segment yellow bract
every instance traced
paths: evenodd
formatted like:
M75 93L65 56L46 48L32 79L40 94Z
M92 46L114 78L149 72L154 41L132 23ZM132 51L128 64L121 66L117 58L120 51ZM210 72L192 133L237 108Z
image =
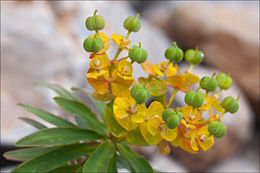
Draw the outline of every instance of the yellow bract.
M133 80L133 79L132 75L131 77L133 70L132 64L129 61L125 60L121 60L117 65L117 75L118 75L125 80Z
M144 137L148 144L154 145L154 141L159 142L160 142L161 139L165 139L167 141L172 141L176 138L177 134L178 128L172 129L168 128L166 124L162 118L162 114L164 110L164 109L163 105L159 102L157 101L155 101L149 106L148 111L148 118L147 122L144 123L143 128L143 130L141 127L141 131Z
M121 119L129 117L133 123L140 123L144 121L147 115L147 109L144 104L136 104L135 100L131 97L116 97L113 107L115 116L120 119Z
M214 144L214 138L212 134L211 136L208 130L208 127L206 126L201 127L199 130L198 130L194 132L193 133L191 137L191 146L193 150L198 151L200 150L200 146L204 151L206 151L211 148Z
M171 62L169 64L169 61L164 61L166 62L161 62L160 66L162 71L164 72L166 76L172 76L176 74L177 70L176 69Z
M199 109L201 111L205 111L209 110L212 106L216 111L220 112L224 112L224 109L219 101L217 100L215 96L210 97L209 95L203 94L203 95L205 102Z
M203 119L202 118L199 112L196 108L194 110L192 106L187 106L182 108L182 113L184 118L186 122L190 123L194 123L199 121Z
M117 44L119 48L128 50L128 47L127 47L131 42L130 40L121 35L118 35L114 33L111 35L111 39Z
M199 82L200 80L201 79L197 76L189 72L184 73L186 74L181 73L176 63L175 68L178 73L179 74L173 75L169 75L166 80L167 83L173 87L183 91L185 92L189 89L189 85L193 85Z

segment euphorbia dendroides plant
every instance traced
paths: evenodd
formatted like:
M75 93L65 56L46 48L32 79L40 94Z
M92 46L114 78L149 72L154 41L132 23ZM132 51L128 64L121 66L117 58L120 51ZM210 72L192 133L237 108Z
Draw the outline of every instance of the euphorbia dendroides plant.
M153 65L147 60L149 56L146 50L142 48L141 43L128 48L131 42L129 38L130 34L139 31L141 27L138 13L137 17L128 17L124 22L123 26L128 32L126 36L114 34L111 35L111 39L118 47L115 57L108 57L106 52L110 47L110 40L104 33L100 32L105 26L104 18L95 11L94 15L86 19L86 28L96 33L86 38L83 44L84 49L90 53L90 67L86 76L89 83L95 90L93 93L79 88L73 88L69 91L57 85L45 83L36 84L54 90L59 96L54 98L55 102L65 111L75 118L74 123L46 111L24 104L18 105L56 127L49 128L38 122L28 118L21 118L39 130L17 141L16 146L26 148L8 152L3 155L8 159L24 162L12 171L15 172L117 172L118 168L124 168L132 172L153 172L153 169L145 159L129 147L129 145L156 145L160 154L170 154L170 146L179 147L190 153L196 153L210 149L214 143L214 137L221 138L226 134L226 127L221 122L221 118L226 112L235 113L239 107L237 102L239 98L227 97L222 102L218 99L219 93L231 87L232 81L229 75L221 74L200 78L192 73L192 67L200 63L204 57L203 53L197 49L191 49L184 52L176 44L166 49L165 54L166 61ZM187 105L183 107L170 107L177 92L186 92L184 99ZM133 70L132 63L140 64L148 75L135 80L132 75ZM98 115L82 102L78 96L78 90L85 94L93 102L97 109ZM190 68L185 72L181 72L177 64L184 59L190 64ZM165 96L169 89L173 88L171 96L167 101ZM190 86L199 83L199 87L194 92ZM127 51L129 56L123 57L119 56L122 51ZM208 113L207 120L202 117L203 111ZM151 102L148 108L145 104L150 97Z

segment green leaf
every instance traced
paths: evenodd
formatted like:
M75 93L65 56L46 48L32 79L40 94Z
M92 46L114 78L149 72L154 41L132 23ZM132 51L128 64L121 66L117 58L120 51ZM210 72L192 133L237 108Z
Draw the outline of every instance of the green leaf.
M157 96L164 95L168 90L167 86L162 82L158 80L154 80L150 81L150 82L147 88L150 92L152 96Z
M155 96L154 99L155 101L159 101L165 108L166 104L166 100L165 95L160 95L162 96Z
M103 120L104 122L105 120L105 103L102 101L96 100L96 99L92 97L91 91L82 89L83 88L77 88L73 87L72 90L79 90L85 93L90 100L94 103L95 107L97 110L100 116Z
M73 173L80 168L80 165L66 165L68 164L65 165L60 167L50 171L50 172L47 173Z
M121 155L117 155L117 162L118 168L123 168L128 170L132 172L133 172L131 166L130 166L128 161L123 157Z
M57 104L63 109L70 114L79 118L86 124L88 128L94 131L103 136L108 136L108 132L106 126L99 121L96 116L87 106L82 103L78 101L73 100L60 97L55 97L54 99Z
M106 105L105 116L105 120L107 121L105 121L109 130L112 135L117 137L121 137L125 135L127 131L122 127L120 126L114 117L113 112L113 102L111 102Z
M76 97L71 93L62 87L58 85L54 84L46 83L42 82L39 82L35 83L35 85L40 86L42 86L50 89L54 91L60 96L67 98L74 99L76 99Z
M59 147L48 147L46 148L35 148L21 149L10 151L3 154L5 155L3 155L6 159L20 161L25 161L30 160L34 158L44 154L58 148Z
M82 166L77 170L78 171L74 173L82 173L83 171L83 166Z
M13 173L18 172L30 173L31 172L47 172L57 168L64 165L65 164L69 161L79 158L79 157L90 153L94 151L96 147L97 146L89 146L89 144L83 144L75 144L67 146L63 146L38 157L23 163L16 168L12 171Z
M108 172L118 173L117 172L117 160L116 149L115 151L112 158L111 157L109 165L107 171Z
M20 117L18 118L29 124L38 129L48 128L46 126L32 119L24 117Z
M137 172L153 172L153 170L149 163L142 157L138 154L132 150L131 151L130 147L125 144L119 144L117 147L121 155L127 159L133 169Z
M109 141L107 141L99 145L95 152L91 155L84 165L83 172L105 172L108 168L110 161L114 154L115 150L115 145Z
M76 127L75 125L68 121L62 118L50 113L45 111L28 105L22 104L17 104L26 110L34 114L40 118L58 127Z
M75 120L77 124L80 128L86 129L90 129L88 127L79 117L75 117Z
M143 145L147 144L140 131L140 127L139 126L134 129L128 132L126 138L129 144L134 145Z
M75 143L81 141L89 142L90 141L94 141L100 139L104 138L103 137L92 131L85 129L61 127L62 128L54 128L42 129L29 135L25 137L24 137L16 142L16 146L21 147L39 146L56 145L63 145Z

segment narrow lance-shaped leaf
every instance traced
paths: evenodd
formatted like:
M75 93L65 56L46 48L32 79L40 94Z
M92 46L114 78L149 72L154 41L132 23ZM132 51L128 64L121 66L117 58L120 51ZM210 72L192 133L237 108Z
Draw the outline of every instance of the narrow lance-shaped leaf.
M91 91L86 90L79 88L72 88L72 90L78 90L83 91L94 104L98 112L103 120L104 122L105 120L105 103L102 101L96 100L96 99L92 97L91 92Z
M45 111L28 105L22 104L17 104L26 110L34 114L40 118L58 127L76 127L75 125L68 121L51 113Z
M20 117L18 118L29 124L38 129L48 128L46 126L32 119L24 117Z
M116 149L111 159L110 160L109 166L108 167L107 172L110 172L117 173L117 160Z
M117 154L117 164L118 168L121 168L126 169L132 172L134 172L129 164L129 163L125 158L120 155Z
M133 169L137 172L153 172L153 170L149 163L142 157L138 154L132 150L131 151L130 147L125 144L119 144L117 147L121 155L127 159Z
M108 136L108 132L106 126L99 121L94 113L84 104L78 101L73 100L60 97L55 97L54 99L57 104L63 109L70 114L79 118L86 124L88 128L96 132L101 135L106 136Z
M72 144L74 145L64 146L59 148L55 150L49 152L45 154L33 159L23 163L16 168L12 171L13 173L18 172L30 173L31 172L47 172L57 168L65 164L69 161L79 158L79 157L89 153L93 152L96 146L89 146L89 144Z
M9 160L24 161L30 160L34 158L49 152L53 150L59 148L57 147L48 147L44 148L36 148L20 149L7 152L3 155L5 158Z
M95 152L91 155L84 165L83 172L106 172L109 166L110 161L114 154L115 150L115 145L109 141L107 141L99 145Z
M92 131L86 129L72 128L68 128L62 127L60 128L54 128L42 129L27 136L17 141L16 146L21 147L39 146L58 145L62 145L76 143L80 141L90 142L91 141L95 141L99 139L102 139L103 137L96 133Z
M51 90L55 91L58 95L63 97L72 99L76 99L76 97L71 93L62 87L58 85L54 84L46 83L42 82L39 82L35 83L35 85L40 86L51 89Z
M80 165L71 165L65 164L67 165L62 166L48 172L49 173L73 173L79 169L80 167Z

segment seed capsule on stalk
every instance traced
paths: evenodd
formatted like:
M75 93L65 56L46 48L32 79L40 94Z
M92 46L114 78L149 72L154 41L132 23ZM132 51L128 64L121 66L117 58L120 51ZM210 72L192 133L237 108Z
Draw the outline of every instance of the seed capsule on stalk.
M142 104L149 99L150 95L150 93L147 89L143 88L143 86L139 84L135 85L132 88L130 93L133 98L135 99L137 104Z
M183 51L179 48L178 47L176 43L177 42L174 42L174 46L167 48L165 52L165 57L169 60L174 62L177 63L181 62L183 58Z
M131 16L126 19L125 20L123 25L125 29L129 31L130 32L138 32L140 30L141 24L139 20L139 15L138 13L136 17Z
M96 53L102 49L103 49L103 42L101 38L99 37L95 37L93 38L89 37L85 39L83 43L84 48L87 52L91 52Z
M96 15L97 11L98 10L95 10L94 15L87 18L85 24L87 29L91 31L96 30L94 31L102 30L104 28L105 24L104 18L100 15Z
M203 77L200 81L200 87L208 92L209 91L213 92L214 91L215 91L218 85L218 83L216 79L208 77L209 76L207 76Z
M213 122L211 122L208 127L208 131L212 134L217 138L223 138L221 137L225 136L226 132L226 128L225 125L215 121Z
M194 107L194 108L198 108L202 106L204 99L203 100L203 95L199 92L189 91L185 96L185 102L186 104Z
M218 80L218 86L222 89L227 90L232 84L232 78L229 76L223 73L218 74L216 77L217 82Z
M172 110L168 109L164 111L162 115L163 120L165 121L168 127L168 128L173 129L174 129L178 126L181 121L183 116L181 112L176 112Z
M197 64L201 63L202 59L203 61L204 56L203 52L199 51L198 49L194 50L192 49L190 49L186 51L185 54L185 60L191 64L193 65L197 65Z
M148 56L148 55L146 50L141 48L141 45L139 41L139 48L138 46L134 46L130 49L128 54L131 60L136 62L140 64L141 63L145 62Z
M229 96L227 97L223 100L221 104L222 106L226 111L226 112L233 113L237 112L239 108L239 105L237 101L239 97L238 97L236 101L232 96Z

